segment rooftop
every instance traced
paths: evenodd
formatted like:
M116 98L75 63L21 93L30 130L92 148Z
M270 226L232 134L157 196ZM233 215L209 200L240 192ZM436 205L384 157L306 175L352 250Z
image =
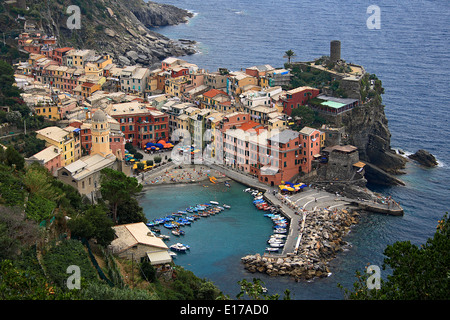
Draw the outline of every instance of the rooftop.
M286 129L268 139L274 142L283 143L287 143L290 141L299 137L299 132L288 129Z
M114 226L113 228L116 234L117 238L111 242L111 246L114 248L114 252L122 252L131 247L138 244L159 248L163 250L168 250L167 245L159 238L155 236L143 222L135 223Z

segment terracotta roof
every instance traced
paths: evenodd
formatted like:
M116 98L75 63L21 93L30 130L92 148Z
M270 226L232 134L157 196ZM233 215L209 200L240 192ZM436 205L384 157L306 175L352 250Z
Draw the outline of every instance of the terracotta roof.
M203 96L210 98L214 98L216 96L220 94L228 96L229 95L225 92L221 90L216 89L212 89L208 91L203 94Z

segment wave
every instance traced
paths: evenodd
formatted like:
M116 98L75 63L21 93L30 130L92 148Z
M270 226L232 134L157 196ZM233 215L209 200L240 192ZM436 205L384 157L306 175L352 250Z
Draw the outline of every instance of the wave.
M407 151L399 148L393 148L393 149L396 153L397 154L405 158L409 159L408 155L409 156L414 154L414 152ZM444 162L440 160L435 156L437 163L437 167L442 168L448 168L448 165Z

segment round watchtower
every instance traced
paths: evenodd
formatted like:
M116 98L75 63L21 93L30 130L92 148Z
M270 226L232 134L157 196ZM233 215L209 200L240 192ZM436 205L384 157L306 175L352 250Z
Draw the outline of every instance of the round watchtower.
M338 40L334 40L330 42L330 58L331 62L336 62L341 59L341 42Z

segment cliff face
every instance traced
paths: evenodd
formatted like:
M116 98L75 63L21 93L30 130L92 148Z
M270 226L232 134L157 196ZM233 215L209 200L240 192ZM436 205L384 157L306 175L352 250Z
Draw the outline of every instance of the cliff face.
M343 142L345 144L351 144L358 148L360 159L368 164L365 169L366 173L365 177L370 182L387 185L403 185L404 183L394 175L402 173L401 171L405 166L407 160L392 150L390 144L391 134L388 127L388 121L384 111L384 105L382 105L380 96L376 96L368 102L336 117L329 117L327 120L337 126L344 126L347 137Z
M170 5L164 5L151 2L147 3L141 0L26 0L26 4L29 8L24 16L28 20L33 20L48 34L57 36L60 46L71 46L78 48L94 49L101 53L108 53L113 55L119 63L126 64L139 63L146 66L150 66L169 56L178 56L196 53L193 48L171 40L148 29L153 27L178 24L186 21L192 14L185 10L180 9ZM69 5L77 5L81 11L81 29L70 29L67 25L68 18L73 15L73 12L66 12Z

